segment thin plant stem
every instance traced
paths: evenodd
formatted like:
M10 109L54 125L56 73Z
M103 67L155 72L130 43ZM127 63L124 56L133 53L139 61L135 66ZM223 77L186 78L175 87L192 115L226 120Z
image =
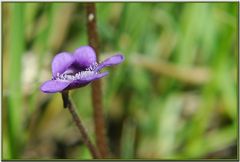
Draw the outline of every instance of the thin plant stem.
M73 120L75 123L80 132L84 143L88 148L93 158L96 159L101 158L101 157L97 149L92 143L90 140L90 139L86 131L86 130L83 125L75 109L76 109L71 100L69 97L69 96L68 92L62 92L62 97L64 105L64 108L68 108L68 109L72 116Z
M101 80L97 80L92 83L92 100L94 116L95 128L96 138L96 142L100 152L103 158L109 157L109 148L107 143L106 134L106 128L105 124L103 111L102 94ZM99 61L99 48L97 28L96 21L96 8L94 3L87 3L86 6L87 25L88 35L88 41L90 46L95 50L97 58L97 61Z

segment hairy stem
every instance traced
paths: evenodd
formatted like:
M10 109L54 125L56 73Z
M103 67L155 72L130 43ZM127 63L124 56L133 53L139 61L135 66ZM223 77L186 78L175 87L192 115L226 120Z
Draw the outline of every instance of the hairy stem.
M106 136L106 128L104 118L103 110L102 95L101 80L97 80L92 83L92 101L94 112L95 131L96 135L96 142L100 152L103 158L109 157L109 153ZM95 4L93 3L87 3L86 5L87 19L88 39L89 45L95 50L97 58L97 62L99 58L99 53L98 38L96 22L96 11Z
M64 106L64 108L68 108L68 109L71 114L74 121L80 132L84 143L88 148L90 152L94 159L101 158L101 157L96 147L92 144L88 135L85 128L84 127L75 109L76 109L72 102L69 98L68 92L63 92L62 95Z

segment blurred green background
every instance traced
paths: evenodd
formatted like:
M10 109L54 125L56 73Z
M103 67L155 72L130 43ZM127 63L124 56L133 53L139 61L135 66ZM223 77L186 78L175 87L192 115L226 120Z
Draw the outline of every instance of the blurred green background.
M109 68L110 75L102 79L103 89L104 110L106 117L108 137L111 150L115 158L135 159L220 159L224 158L237 159L237 143L237 101L238 29L238 7L237 3L97 3L97 22L100 41L100 61L118 52L126 56L125 62L113 68ZM91 159L90 154L84 145L68 111L63 108L60 94L44 94L39 90L40 84L51 78L51 59L58 53L62 51L72 52L77 48L83 45L87 45L86 17L83 3L2 3L3 74L2 119L3 159L54 159L58 158L83 159ZM90 86L71 91L71 95L78 108L78 112L87 128L92 140L95 140L93 125L91 98L91 85Z

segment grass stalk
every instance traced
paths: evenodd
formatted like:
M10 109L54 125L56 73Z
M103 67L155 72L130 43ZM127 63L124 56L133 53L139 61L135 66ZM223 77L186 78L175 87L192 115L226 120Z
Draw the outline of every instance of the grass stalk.
M103 111L102 94L101 80L97 80L92 83L92 101L94 112L95 131L96 135L96 142L100 152L103 158L105 158L109 156L109 152L108 147L106 136L106 132L105 128L106 128L105 124ZM97 31L96 14L96 8L94 3L88 3L86 4L87 20L88 40L90 46L93 47L96 53L97 57L97 61L98 61L99 55L99 50L98 35Z

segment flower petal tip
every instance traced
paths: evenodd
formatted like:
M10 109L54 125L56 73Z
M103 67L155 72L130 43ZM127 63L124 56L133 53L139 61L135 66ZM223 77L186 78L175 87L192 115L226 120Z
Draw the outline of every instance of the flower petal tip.
M66 88L70 83L68 82L62 82L54 80L49 80L45 82L41 85L40 90L45 93L53 93L60 92Z
M52 74L54 77L58 74L56 73L62 73L74 62L74 58L73 57L70 53L66 52L62 52L58 54L53 58L52 65Z
M97 58L96 60L96 54L93 48L89 46L83 46L75 50L74 55L73 55L75 59L76 62L83 67L87 67L91 65L96 62Z
M124 55L120 54L119 54L114 55L118 58L118 63L122 63L125 59Z

